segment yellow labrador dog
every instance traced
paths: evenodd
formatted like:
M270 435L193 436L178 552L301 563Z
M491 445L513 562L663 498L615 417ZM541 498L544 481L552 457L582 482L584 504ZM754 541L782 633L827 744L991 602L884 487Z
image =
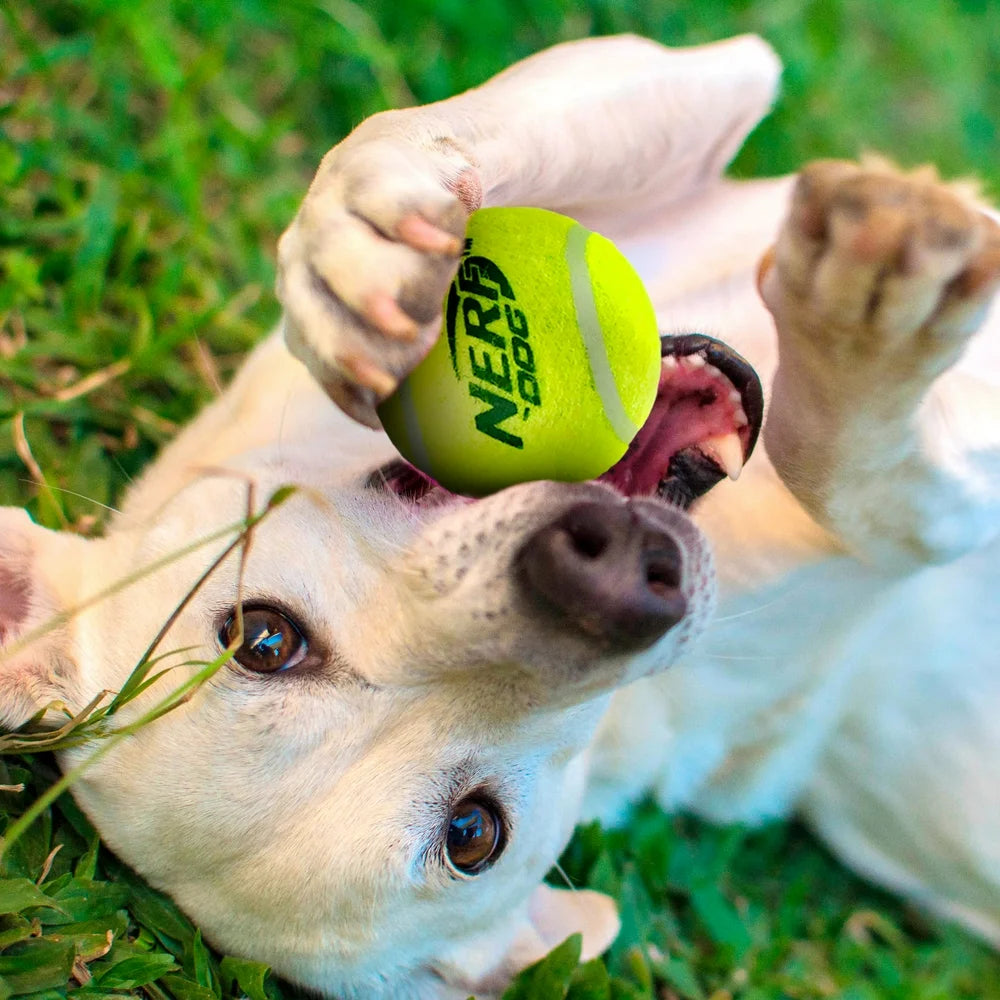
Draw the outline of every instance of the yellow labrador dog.
M284 483L301 488L257 527L241 579L236 554L221 562L174 619L158 648L181 676L239 642L234 659L184 705L120 745L87 773L74 792L111 847L181 905L219 948L268 962L284 977L339 999L494 997L519 969L577 930L589 956L605 948L618 929L613 904L595 893L550 889L541 882L581 816L616 821L647 790L666 805L749 822L799 809L850 865L1000 943L1000 321L987 310L1000 273L999 229L968 191L943 186L929 170L905 176L882 164L815 163L795 179L729 183L720 172L773 99L780 68L768 46L750 36L686 51L627 36L563 45L516 65L482 87L439 104L374 116L329 153L279 249L284 329L255 350L232 386L173 443L134 489L105 538L90 541L43 531L18 510L0 511L0 708L14 726L56 699L78 709L103 689L117 689L171 614L232 537L178 551L241 519L251 479L260 504ZM436 337L443 291L458 265L467 213L485 204L554 207L616 240L647 280L665 338L660 396L639 444L600 483L528 483L475 502L450 494L401 461L377 427L375 408ZM762 395L745 357L768 387L763 446L740 474L761 422ZM20 641L59 612L87 606L34 642ZM87 598L132 576L135 581L89 606Z

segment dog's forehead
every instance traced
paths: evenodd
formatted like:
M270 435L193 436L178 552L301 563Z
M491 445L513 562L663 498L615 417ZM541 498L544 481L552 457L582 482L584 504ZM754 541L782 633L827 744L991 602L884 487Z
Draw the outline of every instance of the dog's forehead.
M599 701L557 711L540 711L524 716L488 711L463 696L462 686L436 684L410 688L374 688L359 680L328 675L251 677L230 669L185 708L185 724L200 735L202 746L215 740L227 756L240 743L239 759L253 761L253 768L264 780L276 782L275 797L338 798L342 781L347 789L368 788L421 803L437 796L445 799L483 785L494 786L498 796L516 798L515 788L546 768L566 766L584 744L604 706ZM205 758L198 746L191 753ZM221 761L205 761L210 769Z

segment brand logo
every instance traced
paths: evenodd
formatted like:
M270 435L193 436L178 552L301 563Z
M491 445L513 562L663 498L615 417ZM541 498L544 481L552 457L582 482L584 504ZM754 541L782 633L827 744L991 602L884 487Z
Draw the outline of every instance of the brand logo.
M541 396L526 316L517 305L512 286L496 263L485 257L473 254L472 239L467 239L459 272L450 289L445 309L446 333L453 368L458 379L465 382L470 397L486 405L473 417L478 431L509 447L522 449L524 425L533 409L541 406Z

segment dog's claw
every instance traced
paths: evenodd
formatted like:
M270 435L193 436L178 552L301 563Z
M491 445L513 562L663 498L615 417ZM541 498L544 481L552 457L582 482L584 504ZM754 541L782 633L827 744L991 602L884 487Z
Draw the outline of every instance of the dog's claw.
M376 394L371 390L360 386L343 383L343 391L336 393L330 393L331 397L343 410L349 417L374 430L381 430L381 424L378 418L376 409L378 402Z
M953 291L957 294L968 298L975 297L985 298L992 294L1000 283L1000 228L992 220L984 219L982 224L987 231L983 247L965 270L955 280Z
M455 257L462 251L462 239L434 225L416 213L407 215L399 222L396 233L400 240L416 250Z
M394 299L388 293L378 292L370 295L365 304L364 317L383 334L404 341L414 341L419 335L420 329L417 323L403 311Z
M352 379L360 388L370 390L377 401L383 400L394 392L398 384L397 378L366 359L356 356L340 357L337 362L348 372Z

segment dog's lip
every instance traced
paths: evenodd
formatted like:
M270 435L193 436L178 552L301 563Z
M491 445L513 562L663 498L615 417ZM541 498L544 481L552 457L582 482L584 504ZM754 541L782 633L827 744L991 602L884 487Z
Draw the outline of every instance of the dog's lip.
M740 395L742 409L748 421L740 433L744 453L744 461L749 458L755 447L763 421L764 404L763 387L753 366L730 346L719 340L702 333L686 333L673 335L661 335L661 357L689 357L696 354L704 357L706 363L719 371Z
M763 416L763 393L759 378L750 364L725 344L700 332L661 336L662 373L657 398L649 417L621 460L598 479L627 496L657 496L676 506L687 507L727 475L726 463L738 473L742 464L736 456L725 463L704 443L714 429L738 442L745 463L757 442ZM395 458L370 472L364 487L387 492L421 508L466 498L451 492L402 458ZM691 403L691 397L700 393L712 396L712 403ZM688 425L670 419L678 409L688 417ZM701 415L692 420L692 411Z
M397 457L373 470L367 477L364 484L365 489L387 492L416 505L427 506L430 502L454 499L460 496L447 490L429 476L402 458Z

